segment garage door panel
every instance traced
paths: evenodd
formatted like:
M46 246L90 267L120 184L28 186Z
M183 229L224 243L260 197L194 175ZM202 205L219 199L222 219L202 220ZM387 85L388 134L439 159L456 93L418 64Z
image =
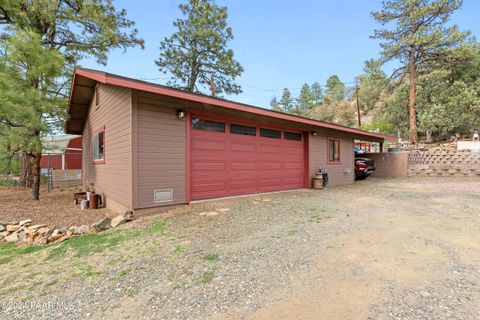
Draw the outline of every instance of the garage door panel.
M240 162L238 159L235 161L231 161L230 164L230 170L251 170L255 171L257 166L257 163L254 161L248 160Z
M260 150L259 150L262 155L264 153L269 154L273 154L271 153L277 154L281 154L282 149L280 144L281 140L277 140L277 145L271 144L260 144Z
M248 153L257 151L257 147L256 144L249 142L251 143L245 142L247 143L237 143L234 142L230 143L230 151L233 152L248 152Z
M192 150L201 150L216 151L220 151L224 152L226 150L226 146L225 142L221 141L207 140L193 140L192 143Z
M276 173L277 171L282 169L282 163L280 162L271 162L263 160L260 160L259 167L260 170L275 170Z
M197 161L193 163L192 164L191 169L193 172L204 171L219 171L224 172L226 169L226 162L224 161L220 162L216 161L216 162L201 161Z

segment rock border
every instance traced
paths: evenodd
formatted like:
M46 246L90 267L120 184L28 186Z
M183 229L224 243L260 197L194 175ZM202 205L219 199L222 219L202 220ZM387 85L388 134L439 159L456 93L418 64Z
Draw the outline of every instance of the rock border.
M51 228L44 224L40 224L32 225L32 219L27 219L19 221L0 221L0 243L5 242L14 242L20 244L26 244L30 246L38 246L55 243L61 243L75 236L80 236L86 234L98 233L113 228L115 228L125 223L133 220L133 211L128 211L125 213L117 216L111 219L109 218L104 218L88 226L87 225L55 228Z

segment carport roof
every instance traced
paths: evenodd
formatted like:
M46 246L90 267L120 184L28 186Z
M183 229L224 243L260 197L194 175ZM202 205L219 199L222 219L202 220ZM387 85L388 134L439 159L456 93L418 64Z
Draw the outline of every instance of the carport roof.
M65 130L66 133L75 134L82 134L83 128L88 114L88 110L95 88L96 83L100 83L128 88L162 95L166 96L213 106L250 113L305 125L312 127L323 128L352 134L355 139L378 142L383 142L391 137L354 128L353 128L279 112L272 110L249 105L186 91L170 87L112 74L100 71L82 68L75 68L70 92L68 113L70 118L66 121Z

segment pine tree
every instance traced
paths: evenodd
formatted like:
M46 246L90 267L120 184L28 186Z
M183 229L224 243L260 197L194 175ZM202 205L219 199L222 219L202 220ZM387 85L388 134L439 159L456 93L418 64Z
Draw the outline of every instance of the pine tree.
M445 27L453 13L461 7L462 0L385 0L382 4L382 10L372 13L373 18L383 26L390 27L376 30L373 38L383 40L381 44L383 61L398 60L402 66L394 72L392 76L408 74L409 80L409 134L411 142L418 142L416 108L415 104L417 75L423 71L430 62L443 59L445 55L443 51L459 45L464 41L468 34L458 30L457 26Z
M240 85L235 83L235 79L241 75L243 68L234 58L234 52L227 47L227 43L233 39L233 33L227 22L228 15L227 8L217 6L213 0L189 0L187 4L182 4L178 6L185 19L179 19L174 22L174 26L177 30L172 36L163 40L160 45L160 56L156 63L162 73L170 74L171 78L168 84L191 92L202 92L209 88L213 77L215 91L213 95L230 94L238 94L242 92Z
M278 100L276 96L272 97L272 98L270 102L270 105L272 109L273 110L278 111L282 111L282 108L281 108Z
M325 92L325 95L330 97L334 104L335 104L345 99L347 93L347 89L344 83L340 81L339 77L336 75L331 75L327 80Z
M283 93L280 101L279 104L283 112L287 113L291 113L292 112L294 107L293 103L293 99L291 94L288 88L284 88L283 91Z
M296 113L301 114L303 114L313 106L313 97L311 92L310 87L306 82L302 87L299 95L297 99L296 98L297 104L297 108Z
M2 0L0 4L0 27L2 42L0 42L1 59L0 66L1 70L0 85L3 113L0 117L1 134L0 149L3 158L14 151L22 154L23 166L30 166L21 171L32 173L24 179L33 181L32 195L34 199L39 200L40 174L40 162L42 151L41 138L55 128L61 128L66 114L68 87L73 68L80 60L89 56L93 57L100 63L106 64L108 52L115 47L123 49L139 45L143 47L143 40L137 38L137 30L132 28L134 23L126 18L125 10L117 11L110 0L82 1L78 0L69 1L65 0L50 1L46 0L29 1L25 0Z
M314 82L316 83L313 83L310 89L312 97L312 102L314 106L317 106L322 104L324 99L323 90L321 86L318 82Z

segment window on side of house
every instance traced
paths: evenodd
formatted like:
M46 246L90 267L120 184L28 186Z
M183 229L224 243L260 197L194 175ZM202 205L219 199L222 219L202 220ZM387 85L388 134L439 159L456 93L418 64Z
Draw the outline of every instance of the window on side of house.
M339 162L340 160L340 140L336 139L328 139L328 161L331 162Z
M280 139L281 137L281 131L277 130L276 130L261 128L260 131L260 136L263 137L273 138Z
M205 120L197 118L192 118L191 123L192 121L192 127L193 129L210 131L219 132L225 132L225 123L221 122L213 121L209 120Z
M285 140L289 140L302 141L302 135L300 133L290 132L284 132L284 138Z
M255 127L240 125L235 124L231 124L230 127L230 132L236 134L241 134L245 135L256 136L256 129Z
M105 129L98 131L94 134L93 139L93 161L96 163L104 163L105 161Z

